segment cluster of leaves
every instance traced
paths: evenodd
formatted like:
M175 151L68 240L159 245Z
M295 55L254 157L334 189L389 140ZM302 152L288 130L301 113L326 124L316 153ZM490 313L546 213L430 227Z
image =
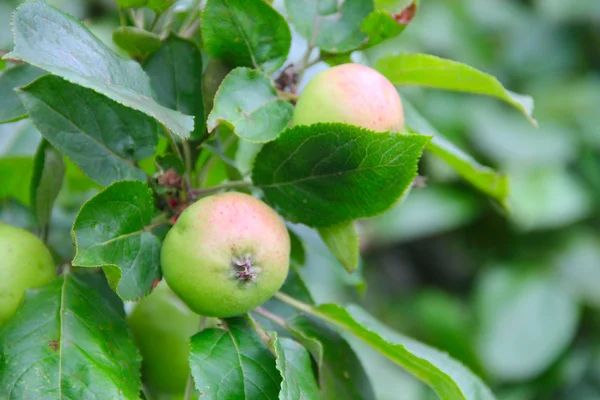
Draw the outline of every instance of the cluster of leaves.
M358 240L353 221L381 214L406 195L417 173L417 166L424 148L448 164L465 180L504 206L508 191L507 177L481 165L437 133L408 102L404 103L410 132L374 132L340 123L290 127L296 84L281 84L291 56L292 32L284 16L263 0L208 0L201 11L200 2L139 1L118 0L122 26L112 31L112 40L126 56L119 55L77 19L42 1L27 1L13 13L14 48L3 58L9 62L0 78L1 101L0 122L15 128L0 161L0 198L14 200L32 209L36 228L65 266L57 282L29 293L17 313L0 331L0 387L10 398L137 398L142 385L139 374L140 358L126 328L122 301L135 301L149 294L161 275L159 259L162 237L184 207L197 197L232 188L252 189L292 224L302 224L314 229L349 274L358 267ZM303 265L308 263L301 237L294 234L294 270L276 303L266 305L266 312L225 320L220 328L205 329L191 338L190 365L197 390L210 398L299 398L298 393L311 398L374 398L373 388L346 337L356 337L432 387L441 399L493 399L493 395L475 375L443 353L386 329L359 306L317 305L302 280ZM285 13L306 48L304 56L290 69L299 76L311 65L323 60L333 66L401 34L419 4L393 1L348 0L342 3L314 0L306 2L285 1ZM489 95L511 104L533 122L531 99L507 91L494 77L462 64L426 54L388 54L372 65L397 86L414 85ZM38 134L43 137L34 156L13 156L17 143ZM72 212L57 222L55 201ZM11 202L2 209L14 214ZM317 363L316 380L310 357ZM75 248L64 234L65 225Z

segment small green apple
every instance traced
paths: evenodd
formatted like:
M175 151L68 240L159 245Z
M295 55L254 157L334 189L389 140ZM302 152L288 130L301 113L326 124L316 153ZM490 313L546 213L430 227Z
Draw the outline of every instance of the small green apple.
M202 198L186 209L181 215L165 239L161 253L162 272L171 289L193 310L201 315L217 317L229 317L245 313L262 304L280 289L286 279L289 267L290 239L285 224L276 212L261 201L249 195L235 192L230 192Z
M169 288L165 282L161 281L151 294L139 301L128 318L128 322L143 359L142 366L142 372L144 380L153 391L165 394L181 394L185 392L187 380L190 371L188 358L189 354L189 338L198 331L200 317L189 309Z
M23 298L26 289L45 285L56 277L56 268L51 254L42 241L28 231L0 222L0 326L16 312Z
M371 68L358 64L344 64L323 71L310 80L298 98L293 119L293 125L303 124L308 125L320 122L341 122L359 126L376 131L402 131L404 127L404 116L400 98L395 88L383 75Z

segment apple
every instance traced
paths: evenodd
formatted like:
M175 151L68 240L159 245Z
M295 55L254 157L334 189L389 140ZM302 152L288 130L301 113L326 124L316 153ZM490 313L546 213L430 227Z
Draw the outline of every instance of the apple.
M56 268L50 251L38 237L23 229L6 224L0 222L0 326L16 312L22 300L26 289L42 286L56 278Z
M293 125L308 125L320 122L337 122L346 123L377 131L402 131L404 127L404 116L400 98L394 86L380 73L369 67L358 64L343 64L321 72L311 79L298 98L293 119Z
M189 338L197 332L199 328L200 317L189 309L169 288L165 282L161 281L150 295L143 298L136 304L128 318L128 322L134 338L142 356L142 372L144 381L153 391L165 394L184 394L190 369L188 360L189 354Z
M280 289L288 275L290 251L290 238L284 222L278 214L263 202L249 195L236 192L229 192L202 198L186 209L180 216L165 238L161 252L162 271L165 279L173 291L194 311L204 316L221 317L231 317L245 313L264 303Z

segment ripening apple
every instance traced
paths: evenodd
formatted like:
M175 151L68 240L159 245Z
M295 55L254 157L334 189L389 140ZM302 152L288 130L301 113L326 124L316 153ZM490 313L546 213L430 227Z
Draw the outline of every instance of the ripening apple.
M298 98L293 119L293 125L303 124L308 125L320 122L337 122L346 123L377 131L402 131L404 127L404 116L400 98L395 88L383 75L371 68L360 64L343 64L321 72L311 79Z
M42 286L53 280L56 276L56 268L51 253L41 240L31 233L23 229L6 224L0 222L0 326L16 312L23 298L26 289Z
M271 297L281 288L288 274L290 251L290 238L284 222L278 214L263 202L249 195L235 192L229 192L203 198L186 209L180 216L165 238L161 252L161 262L163 275L171 289L194 311L204 316L229 317L243 314L262 304Z
M186 384L190 370L188 358L189 354L189 338L198 332L200 317L189 309L169 288L165 282L161 281L150 295L145 297L137 303L128 319L133 336L143 358L142 365L143 379L153 391L165 394L181 394L185 392Z

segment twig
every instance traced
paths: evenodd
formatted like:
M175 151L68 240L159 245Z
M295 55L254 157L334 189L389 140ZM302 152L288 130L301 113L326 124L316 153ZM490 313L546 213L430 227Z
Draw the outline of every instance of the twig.
M185 172L184 178L186 179L186 183L187 187L191 186L192 161L192 160L189 142L187 140L183 140L183 145Z
M199 27L201 22L200 18L199 18L195 20L193 24L184 31L182 32L180 36L184 38L190 38L195 32Z
M172 134L168 128L164 124L160 124L174 153L178 156L184 166L186 162ZM186 176L183 183L186 193L190 185L190 178L186 170Z
M307 304L297 300L287 295L282 292L279 292L274 295L274 297L283 302L301 311L314 316L321 316L321 314L314 310L311 306Z
M199 20L201 16L200 5L201 1L194 1L194 3L191 10L182 24L179 31L179 35L185 37L184 34L195 22Z
M288 327L287 322L286 320L271 312L267 310L262 307L257 307L257 308L253 310L255 312L275 323L281 327L285 329L289 328Z
M302 59L301 58L301 62L300 66L296 71L298 75L297 80L299 84L305 71L310 65L309 62L310 57L315 46L311 43L307 43L307 49Z
M205 177L208 173L210 169L214 164L220 157L215 151L215 154L210 158L206 161L198 173L196 177L196 182L201 185ZM226 141L222 143L222 153L224 154L230 145L235 142L236 136L232 134Z
M119 8L119 13L120 23L122 27L125 27L127 24L126 16L123 10L124 9Z
M274 353L274 351L272 339L264 330L260 323L253 318L248 314L246 314L246 316L253 328L264 343L269 349L270 351Z

